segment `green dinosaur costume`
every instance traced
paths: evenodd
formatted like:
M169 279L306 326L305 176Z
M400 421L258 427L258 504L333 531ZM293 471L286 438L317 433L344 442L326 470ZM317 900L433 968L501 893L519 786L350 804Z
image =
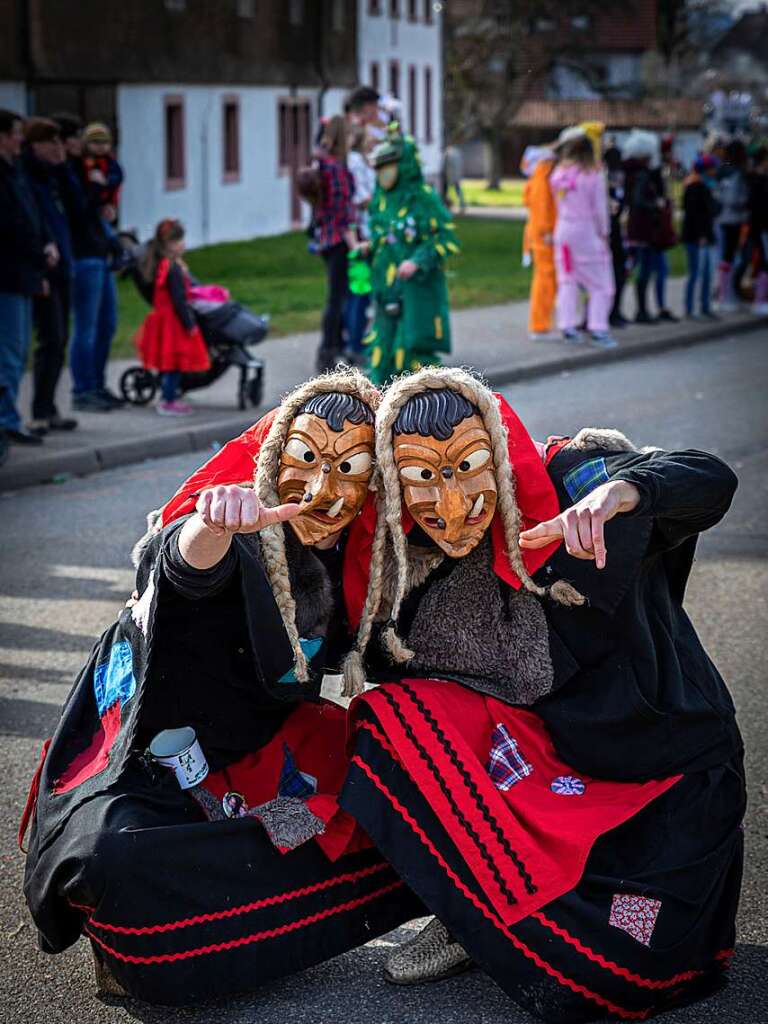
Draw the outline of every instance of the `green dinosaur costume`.
M379 178L369 209L372 253L372 288L375 305L375 317L372 330L364 341L369 355L368 375L374 383L382 383L395 374L440 362L439 352L450 352L450 322L443 261L448 254L459 252L449 213L431 187L424 183L417 146L411 136L392 135L373 152L372 161ZM398 276L398 269L405 259L414 262L419 270L406 280Z

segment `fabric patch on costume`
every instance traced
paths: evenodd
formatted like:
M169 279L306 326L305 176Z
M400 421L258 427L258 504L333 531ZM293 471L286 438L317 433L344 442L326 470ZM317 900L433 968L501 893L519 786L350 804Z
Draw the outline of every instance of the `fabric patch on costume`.
M308 663L311 662L322 646L324 641L322 637L308 639L300 638L300 646L306 657ZM297 682L293 665L285 674L278 679L278 683L292 683Z
M606 466L604 458L600 457L582 463L570 470L563 478L564 485L572 501L577 502L586 496L593 490L610 479Z
M123 705L135 694L136 682L132 669L132 652L129 643L124 640L113 644L108 661L97 665L94 674L94 693L100 717L117 701Z
M248 815L257 818L265 828L273 845L279 848L291 850L325 831L325 823L310 810L301 798L280 796L249 811Z
M650 941L661 906L661 901L636 895L622 894L614 894L609 919L609 924L626 932L643 945L650 946Z
M530 776L533 771L533 766L525 761L518 748L517 742L510 734L504 725L499 722L493 731L491 738L492 744L486 769L491 779L499 790L506 791L526 777Z
M552 782L550 788L554 794L566 796L580 796L584 794L586 788L585 784L580 778L572 776L558 776Z
M284 761L278 785L278 796L305 799L315 794L318 788L318 783L316 778L310 774L299 771L289 747L284 742Z

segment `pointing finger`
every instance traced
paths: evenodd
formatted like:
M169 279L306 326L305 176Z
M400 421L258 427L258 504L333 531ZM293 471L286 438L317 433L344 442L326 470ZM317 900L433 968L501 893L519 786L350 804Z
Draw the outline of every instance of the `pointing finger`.
M519 537L520 548L531 549L537 549L545 546L563 537L563 528L561 520L557 518L541 523L534 527L522 532Z
M595 561L597 569L604 569L607 558L607 552L604 539L604 519L600 514L593 515L591 524L592 532L592 543L595 556Z
M276 523L287 521L296 517L301 513L301 506L296 503L288 503L271 508L262 508L260 520L260 528L276 524Z

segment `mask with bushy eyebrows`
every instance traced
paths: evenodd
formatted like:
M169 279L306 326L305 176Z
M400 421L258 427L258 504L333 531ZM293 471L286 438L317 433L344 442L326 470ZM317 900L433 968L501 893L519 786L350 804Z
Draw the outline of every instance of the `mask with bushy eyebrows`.
M415 521L450 558L464 557L477 546L493 519L497 502L497 488L491 439L477 408L461 395L448 389L426 391L409 399L399 412L393 428L394 457L406 507Z
M281 503L295 502L302 506L302 513L288 523L304 546L321 543L350 524L364 506L373 469L374 439L374 413L358 396L338 392L320 393L305 403L292 422L281 454L277 482L278 497Z

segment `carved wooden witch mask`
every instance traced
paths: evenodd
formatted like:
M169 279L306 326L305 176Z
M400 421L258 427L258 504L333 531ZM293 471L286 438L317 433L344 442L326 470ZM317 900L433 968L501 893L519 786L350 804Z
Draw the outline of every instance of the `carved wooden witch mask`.
M338 392L320 393L305 403L291 424L281 455L277 480L277 492L281 503L295 502L302 505L302 514L289 522L302 544L315 545L323 542L350 524L364 506L373 470L374 444L374 415L369 406L356 396Z
M409 399L399 412L393 428L393 452L405 504L413 519L450 558L464 557L477 546L494 517L498 496L491 439L477 408L464 397L448 389L426 391Z

